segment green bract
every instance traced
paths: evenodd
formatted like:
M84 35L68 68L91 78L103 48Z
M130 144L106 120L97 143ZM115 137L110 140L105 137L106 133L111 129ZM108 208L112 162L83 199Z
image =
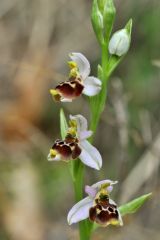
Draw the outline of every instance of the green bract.
M67 133L68 126L65 116L63 109L61 109L60 112L60 123L61 137L64 139Z
M119 210L122 216L126 215L127 214L131 214L136 212L147 200L151 197L152 193L148 193L148 194L143 195L123 205L119 207Z

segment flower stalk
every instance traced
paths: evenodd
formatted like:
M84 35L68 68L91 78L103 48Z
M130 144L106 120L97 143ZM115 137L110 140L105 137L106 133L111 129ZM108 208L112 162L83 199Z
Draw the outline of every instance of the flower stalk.
M101 65L99 65L98 70L98 78L101 79L102 83L102 89L99 95L91 98L90 100L91 112L92 118L91 125L91 129L95 134L97 127L98 123L102 112L103 112L104 109L107 96L107 84L110 74L109 68L107 68L109 59L107 52L108 52L108 47L106 43L105 42L102 46L101 53Z
M107 95L107 87L108 81L111 75L129 49L131 40L132 20L129 20L124 28L116 32L111 36L113 26L116 12L114 5L113 0L93 0L91 19L93 28L101 49L101 61L97 69L97 77L90 76L90 63L84 55L75 51L69 55L71 61L68 62L70 69L68 80L60 83L49 91L56 102L71 102L82 94L88 95L89 99L91 114L90 131L88 128L87 119L81 115L69 116L68 122L61 108L60 115L61 139L56 140L50 150L48 156L48 161L63 161L68 163L73 183L76 203L69 212L67 218L69 225L75 223L79 223L79 232L80 240L90 240L92 232L99 226L107 227L109 225L114 225L123 226L122 216L126 214L133 213L149 198L151 194L147 194L136 199L119 207L110 197L110 194L113 189L113 185L118 182L107 179L85 187L85 192L88 196L83 198L84 179L85 169L85 165L99 171L102 166L102 158L98 150L91 144L93 140L93 136L96 132L101 115L105 107Z
M80 201L83 197L83 193L84 179L83 180L84 176L84 166L78 158L77 162L74 162L74 172L75 178L73 182L74 186L75 198L76 202ZM87 232L86 221L83 221L79 222L79 234L80 240L90 239L89 238L89 236L87 236Z
M107 93L107 84L110 76L113 71L120 61L121 57L114 56L115 58L112 64L112 56L109 55L109 50L108 48L109 44L109 40L113 25L115 15L116 11L112 0L104 1L101 6L101 13L98 7L98 2L93 0L92 17L92 24L101 48L101 65L98 65L98 79L100 79L102 83L102 87L99 94L90 98L91 116L91 120L90 127L94 134L96 132L97 128L100 118L101 114L103 111L106 103ZM80 240L90 240L94 224L87 220L85 220L79 223ZM83 177L84 169L82 171L81 168L76 176L75 187L75 196L78 202L81 199L83 195L77 194L76 185L78 188L83 186L83 184L81 185ZM89 141L92 142L93 140L93 134ZM131 33L131 26L130 28L130 35ZM103 26L105 28L104 32Z

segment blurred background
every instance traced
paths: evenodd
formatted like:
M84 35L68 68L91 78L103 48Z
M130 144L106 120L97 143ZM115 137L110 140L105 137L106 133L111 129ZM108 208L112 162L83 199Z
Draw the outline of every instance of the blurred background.
M61 240L78 239L77 226L68 226L66 219L67 213L74 203L73 187L66 162L56 163L48 162L46 157L54 140L60 137L59 110L63 106L66 115L80 113L90 119L88 103L84 97L79 98L71 104L55 104L49 93L50 88L65 80L68 72L67 64L68 54L73 51L79 51L86 55L92 65L92 73L96 75L96 67L100 59L100 50L93 32L90 20L91 7L92 1L80 0L0 0L0 7L0 157L0 240ZM130 17L133 17L133 29L131 49L110 79L108 90L108 100L105 110L102 115L96 135L94 144L100 151L103 157L103 167L100 173L86 167L85 183L89 185L99 180L108 178L119 181L118 187L114 189L112 197L117 203L121 204L141 195L153 191L153 197L136 214L124 217L124 228L109 227L98 230L94 235L93 239L100 240L106 239L159 240L160 208L159 204L160 194L159 180L160 160L160 33L159 29L160 15L160 0L142 0L136 1L116 0L117 13L114 31L124 26Z

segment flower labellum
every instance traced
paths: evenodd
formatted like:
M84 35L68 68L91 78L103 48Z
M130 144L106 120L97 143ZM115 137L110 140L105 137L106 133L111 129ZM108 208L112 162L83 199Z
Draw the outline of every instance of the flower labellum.
M90 167L98 170L101 168L102 164L102 159L100 154L98 150L87 141L87 137L88 138L92 135L92 131L88 130L87 120L81 115L77 115L73 116L70 116L69 127L67 133L67 134L64 140L56 140L49 152L48 159L50 161L59 161L61 160L66 161L73 160L79 157L80 160L86 165Z
M115 225L119 225L119 216L117 208L117 205L110 199L106 190L102 189L97 195L94 201L94 205L89 209L89 218L90 220L99 224L105 227L106 226L110 224Z
M65 140L64 141L60 140L56 140L49 152L48 159L50 161L57 161L61 160L63 161L67 161L71 159L75 159L80 155L81 151L80 147L78 146L78 142L77 138L74 137L68 134L65 138Z
M68 219L68 222L71 226L71 224L76 223L87 218L88 218L92 221L104 227L105 227L111 224L112 225L117 225L122 226L123 224L122 218L115 202L111 199L109 195L113 188L112 184L113 185L117 183L117 181L106 180L99 182L91 186L86 186L85 190L86 192L89 196L83 199L73 206L71 210L69 211L67 219Z
M83 54L79 53L72 53L69 55L72 61L68 62L70 68L69 79L66 81L61 83L53 89L49 89L52 96L55 101L67 102L71 102L74 99L80 96L82 93L88 96L93 96L97 94L98 94L101 89L101 81L97 78L90 76L89 77L90 71L90 64L89 62Z
M109 45L109 53L113 55L116 55L120 57L125 54L126 54L129 48L130 44L130 38L128 34L126 29L122 29L114 33L110 40Z
M55 101L70 102L77 97L80 96L84 88L84 87L80 78L78 77L70 77L68 81L60 83L55 89L51 89L50 92L53 97Z

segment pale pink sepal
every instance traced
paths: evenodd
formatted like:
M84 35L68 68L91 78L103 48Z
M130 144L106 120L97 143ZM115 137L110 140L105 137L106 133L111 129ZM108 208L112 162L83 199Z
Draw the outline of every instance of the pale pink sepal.
M88 76L84 82L84 88L82 93L88 96L94 96L98 94L100 92L102 83L101 82L98 78L91 76L89 78Z
M91 198L87 197L83 199L74 205L69 212L67 218L68 224L70 225L74 223L76 223L89 217L89 210L92 206L93 204L93 200Z
M82 162L86 165L90 167L95 169L100 170L100 169L102 166L102 158L98 150L93 146L86 140L82 140L84 141L80 142L80 146L82 150L82 151L79 157Z

